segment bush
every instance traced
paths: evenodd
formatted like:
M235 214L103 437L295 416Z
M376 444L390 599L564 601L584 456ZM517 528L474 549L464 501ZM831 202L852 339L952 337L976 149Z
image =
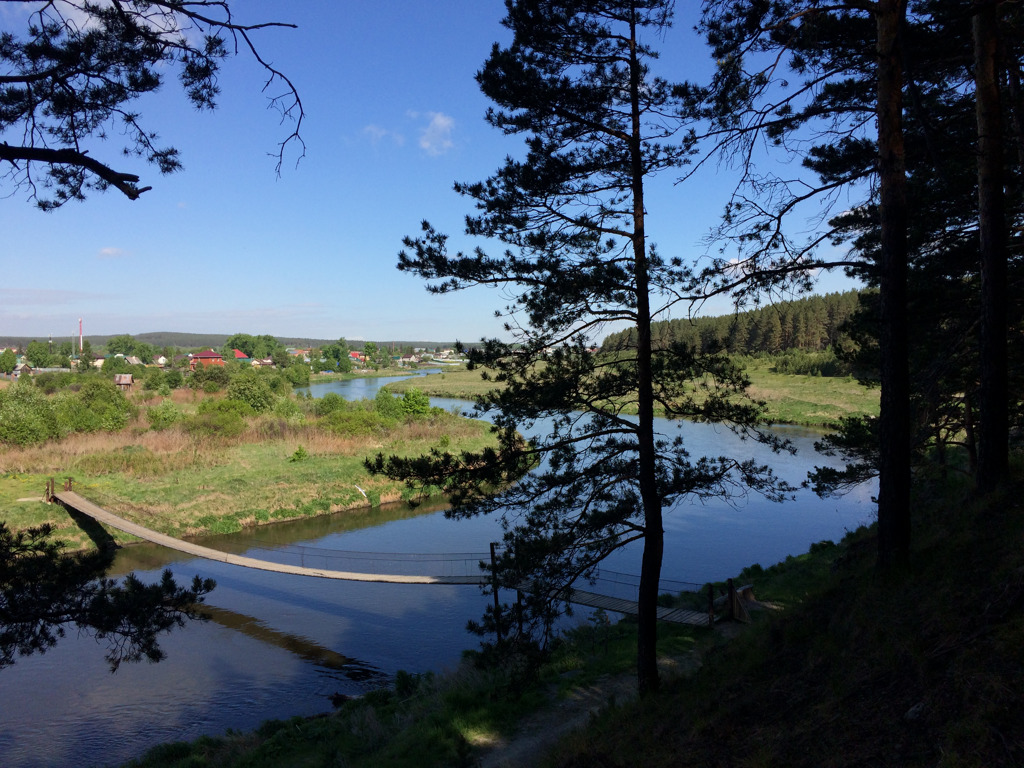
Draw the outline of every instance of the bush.
M37 388L42 390L45 394L52 395L69 384L72 378L72 374L68 373L44 372L33 376L33 382Z
M337 434L351 436L361 435L365 436L382 433L386 431L397 423L397 419L391 419L383 418L376 412L359 409L348 409L333 412L324 417L320 422L323 427Z
M243 419L254 415L254 411L249 404L243 401L228 398L226 399L208 399L201 401L196 411L200 414L219 413L236 415Z
M301 420L304 414L302 409L298 402L292 398L286 396L278 399L274 406L273 411L274 415L292 421L297 421Z
M19 445L29 445L43 442L60 435L58 420L50 402L42 391L36 389L27 383L21 383L0 392L0 443Z
M777 373L783 374L832 377L846 376L851 374L851 366L837 358L833 350L830 348L823 351L809 351L798 349L791 349L775 357L773 369Z
M83 383L76 394L81 406L92 414L92 418L79 413L71 417L73 423L89 424L89 428L76 429L72 431L116 431L124 428L137 412L136 407L131 404L120 389L108 379L93 377Z
M402 417L404 413L402 402L393 396L384 386L378 392L374 401L374 407L378 415L386 419L398 419Z
M143 389L146 391L157 391L164 385L164 373L159 369L146 369L149 370L143 383Z
M214 391L218 391L228 386L231 379L230 374L224 366L212 365L206 366L202 365L198 365L195 371L192 372L189 377L189 386L195 389L204 389L208 382L213 382L215 386Z
M238 375L233 379L228 387L227 392L229 398L247 403L255 413L261 413L270 410L274 405L276 399L272 388L264 378L256 374L247 372Z
M171 402L165 401L148 409L146 415L152 429L159 431L166 429L172 426L183 418L182 412Z
M163 376L164 382L169 388L174 389L182 386L184 378L181 372L177 370L166 370Z
M330 391L321 398L317 400L314 406L314 413L318 416L325 416L336 411L347 409L347 401L338 394Z
M410 416L424 416L430 413L431 408L428 396L416 388L412 388L405 392L401 401L401 406L404 413Z
M237 413L221 411L209 411L204 413L199 413L186 422L186 430L195 435L205 437L234 437L242 434L245 428L245 420Z

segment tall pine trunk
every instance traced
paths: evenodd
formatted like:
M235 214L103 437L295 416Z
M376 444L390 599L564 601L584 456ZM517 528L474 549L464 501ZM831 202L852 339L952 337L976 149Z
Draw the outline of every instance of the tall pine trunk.
M881 237L879 263L881 331L880 335L881 375L878 529L879 564L884 570L905 563L909 558L910 535L910 393L908 354L907 290L908 268L906 178L902 110L903 70L902 29L906 11L905 0L878 0L876 8L878 69L877 92L879 202Z
M657 603L664 545L663 517L656 476L656 457L654 431L654 390L652 364L653 352L649 273L646 249L643 156L641 144L640 103L640 64L637 54L636 25L631 23L632 54L630 63L631 125L630 152L633 207L633 229L632 244L636 300L638 415L637 431L639 487L644 513L644 548L642 557L638 603L638 631L637 664L638 693L643 696L659 689L657 662Z
M1008 471L1008 441L1007 282L1008 276L1003 171L1003 124L997 59L998 43L998 14L995 0L978 0L975 4L973 28L978 144L978 184L981 296L980 391L980 412L977 484L981 493L989 492L1005 478Z

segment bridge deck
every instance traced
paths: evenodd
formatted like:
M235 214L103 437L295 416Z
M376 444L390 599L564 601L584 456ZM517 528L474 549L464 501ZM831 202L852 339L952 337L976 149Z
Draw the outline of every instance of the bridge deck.
M63 506L86 515L97 521L142 539L198 557L245 567L281 573L351 581L416 584L482 585L487 576L446 576L442 577L388 574L377 574L321 569L283 564L231 554L201 546L159 533L115 515L70 490L54 493L53 498ZM571 589L569 600L576 604L626 614L637 615L638 602L575 589ZM708 627L708 614L689 610L659 607L657 611L658 619L666 622Z
M235 555L208 548L156 532L115 515L73 492L65 491L54 494L54 498L64 506L87 515L100 522L137 537L169 548L199 557L245 567L281 573L351 581L415 584L435 584L480 585L483 581L484 576L448 576L442 577L388 574L375 574L321 569L275 563L258 559Z

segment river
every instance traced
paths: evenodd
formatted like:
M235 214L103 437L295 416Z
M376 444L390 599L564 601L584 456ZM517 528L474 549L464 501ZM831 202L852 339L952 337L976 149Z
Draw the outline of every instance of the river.
M103 658L105 646L69 628L67 637L48 653L24 658L0 674L0 763L4 767L110 765L124 761L159 743L254 728L263 720L330 711L332 694L355 695L387 683L398 670L421 672L454 667L464 649L475 647L479 639L465 631L466 621L479 618L486 603L475 587L342 582L248 570L192 557L144 543L119 552L114 573L133 571L144 580L156 580L164 567L186 581L196 574L218 581L207 603L215 609L213 621L191 624L160 641L169 657L161 663L124 665L111 675ZM665 578L700 583L736 575L744 566L757 562L767 566L824 539L835 539L873 518L872 488L838 499L822 500L803 490L795 502L778 505L753 496L736 503L681 504L666 515ZM266 548L289 551L305 547L370 552L486 552L488 542L501 538L497 520L447 521L441 509L395 507L268 526L233 535L205 538L203 545L262 558ZM813 452L814 431L791 427L776 428L795 443L799 454L774 456L714 425L660 423L666 433L681 427L691 454L760 454L785 479L799 484L812 464L825 462ZM359 379L310 386L315 397L332 390L351 398L372 398L389 379ZM609 567L637 574L638 548L619 555ZM448 409L465 403L434 399L433 403Z

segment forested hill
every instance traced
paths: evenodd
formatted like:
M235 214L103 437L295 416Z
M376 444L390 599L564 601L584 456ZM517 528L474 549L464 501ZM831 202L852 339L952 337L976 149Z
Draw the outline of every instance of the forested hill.
M842 325L859 308L861 291L852 291L809 296L798 300L775 303L757 309L735 314L715 317L684 318L655 322L652 326L652 341L656 348L662 348L673 342L684 342L702 349L721 348L736 354L775 353L790 349L818 351L835 345L840 338ZM606 336L601 350L607 352L635 347L635 328Z

